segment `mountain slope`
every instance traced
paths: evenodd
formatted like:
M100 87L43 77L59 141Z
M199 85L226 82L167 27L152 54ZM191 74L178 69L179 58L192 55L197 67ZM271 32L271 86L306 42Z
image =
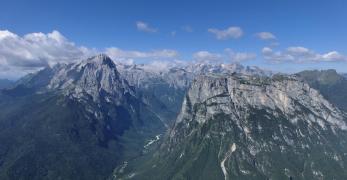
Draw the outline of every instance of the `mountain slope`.
M85 111L84 107L80 104L74 101L65 98L53 95L40 95L27 98L16 100L9 105L8 103L1 106L2 111L0 125L2 130L0 134L1 144L1 153L0 158L2 162L0 174L1 179L20 179L24 178L31 179L85 179L92 178L101 179L105 177L120 158L119 149L116 144L105 148L106 141L113 142L106 135L101 127L93 126L95 119L90 113Z
M100 55L78 63L63 65L58 65L52 68L47 68L37 73L28 76L20 80L14 88L1 91L0 106L1 110L0 117L0 125L1 129L0 136L1 141L0 150L0 179L104 179L112 173L114 167L122 163L125 159L134 157L142 153L145 140L155 136L165 130L164 124L140 99L136 97L133 88L128 85L127 81L121 78L113 61L106 56Z
M172 129L158 149L140 158L128 163L126 167L116 168L113 178L134 179L345 179L347 175L345 168L347 164L347 137L346 114L337 109L326 100L315 90L305 83L292 76L283 76L277 75L272 78L240 75L222 76L201 76L194 80L184 101L181 112Z
M342 110L346 111L347 112L347 79L341 75L339 74L334 70L323 70L321 71L316 70L312 71L305 71L298 73L299 77L300 77L304 80L312 87L316 89L328 100Z

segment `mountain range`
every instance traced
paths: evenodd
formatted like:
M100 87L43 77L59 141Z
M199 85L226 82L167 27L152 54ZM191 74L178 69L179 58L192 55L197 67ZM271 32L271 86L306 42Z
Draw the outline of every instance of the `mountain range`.
M346 104L347 80L333 70L321 71L306 71L291 75L277 74L254 67L245 67L239 64L223 64L198 62L181 64L173 63L161 68L151 64L124 64L101 54L75 63L55 65L25 76L9 87L0 91L0 143L0 179L243 179L345 179L347 175L344 169L347 159L347 127Z

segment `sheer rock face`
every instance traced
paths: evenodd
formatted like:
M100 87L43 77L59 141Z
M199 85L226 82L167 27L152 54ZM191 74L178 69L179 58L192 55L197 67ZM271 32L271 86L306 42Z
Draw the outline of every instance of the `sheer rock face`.
M344 169L347 165L347 137L346 114L331 104L317 91L304 82L299 80L294 76L274 75L273 77L253 76L240 74L232 75L205 75L197 77L192 83L184 100L181 111L173 128L169 132L158 150L154 152L148 160L130 163L131 169L115 175L122 177L133 173L135 179L146 177L157 179L183 179L187 178L196 179L285 179L289 178L298 179L345 179L347 175ZM161 172L158 176L157 172Z
M278 79L274 78L273 79L261 77L243 75L243 76L216 77L210 76L200 76L193 82L183 106L183 112L187 107L187 101L189 101L193 107L196 104L205 102L208 103L214 103L216 106L207 106L207 114L212 116L217 113L223 113L230 114L238 108L247 109L253 108L260 109L279 110L285 114L291 121L296 122L298 117L296 113L302 110L303 107L309 111L308 116L311 123L318 121L322 128L326 128L326 125L345 130L347 129L342 112L336 108L326 100L323 97L318 91L312 88L307 84L291 76L288 77L284 76ZM202 123L209 118L205 118L197 121ZM183 119L178 117L178 122ZM179 116L181 117L185 114L183 113Z

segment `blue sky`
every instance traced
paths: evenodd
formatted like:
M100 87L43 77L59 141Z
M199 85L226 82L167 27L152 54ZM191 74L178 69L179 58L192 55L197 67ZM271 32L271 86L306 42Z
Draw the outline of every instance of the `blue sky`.
M204 51L214 55L221 55L227 62L230 58L226 52L226 48L233 52L234 57L243 57L247 54L252 54L246 58L241 58L240 63L247 65L254 65L279 71L292 72L314 68L321 69L334 68L341 72L347 72L347 51L346 47L347 37L347 1L341 0L230 0L221 1L183 0L148 0L88 1L77 0L73 1L63 0L56 1L44 0L21 1L13 0L9 1L1 1L0 14L0 30L7 30L21 38L29 33L41 32L47 35L55 30L76 46L81 46L99 51L113 46L123 51L150 52L165 49L177 51L178 55L174 59L191 60L195 53ZM212 28L220 33L226 32L228 28L238 27L242 31L242 35L235 37L235 32L222 39L218 39L217 33L213 33ZM261 39L259 33L262 32L270 33L275 37ZM265 54L264 48L269 47L272 51ZM135 23L143 23L141 27Z

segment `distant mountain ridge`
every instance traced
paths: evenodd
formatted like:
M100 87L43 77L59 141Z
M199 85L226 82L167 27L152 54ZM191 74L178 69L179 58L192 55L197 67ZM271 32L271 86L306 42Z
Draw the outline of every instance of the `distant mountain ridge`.
M145 83L154 79L160 78L167 83L176 88L188 88L191 82L195 76L205 74L224 74L241 73L250 75L269 76L273 73L270 71L263 70L255 66L250 66L244 67L243 65L235 63L235 64L212 63L208 62L201 62L179 63L170 63L164 67L158 67L154 64L142 64L126 65L116 61L116 63L121 73L128 81L132 85L137 86L141 86L141 83Z
M332 70L324 70L320 71L316 70L310 71L303 71L297 74L297 75L308 83L312 87L316 89L322 93L322 95L332 103L341 109L347 112L347 78L346 78L339 74L334 70L330 69Z

